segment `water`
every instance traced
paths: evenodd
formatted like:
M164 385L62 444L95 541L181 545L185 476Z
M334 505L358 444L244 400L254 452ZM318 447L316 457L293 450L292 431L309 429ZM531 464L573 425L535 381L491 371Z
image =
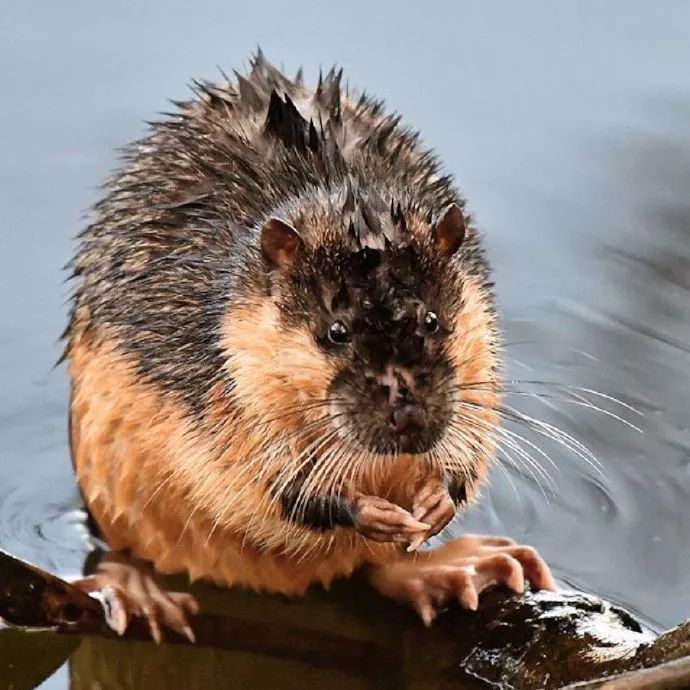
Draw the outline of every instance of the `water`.
M88 546L72 477L66 438L67 387L64 370L52 368L59 353L57 337L65 323L67 289L60 268L72 253L70 239L82 225L81 214L97 197L97 186L114 164L113 148L141 134L142 121L167 108L166 97L182 97L190 77L213 77L215 65L240 66L258 42L270 58L292 69L302 63L313 78L318 64L342 63L351 82L383 97L421 131L458 176L487 238L505 324L510 376L580 385L623 399L645 413L642 419L626 413L645 433L578 406L516 397L516 405L574 433L602 459L603 476L560 449L553 449L557 494L544 497L531 478L494 472L492 489L458 528L508 533L539 548L562 579L621 603L661 628L690 616L690 419L688 390L690 354L690 80L688 73L690 8L685 2L528 2L382 3L351 2L337 11L302 2L236 6L223 2L44 3L29 0L4 6L0 26L0 149L0 547L66 576L78 573ZM65 666L42 687L68 688L70 675ZM244 658L241 676L259 688L258 671Z

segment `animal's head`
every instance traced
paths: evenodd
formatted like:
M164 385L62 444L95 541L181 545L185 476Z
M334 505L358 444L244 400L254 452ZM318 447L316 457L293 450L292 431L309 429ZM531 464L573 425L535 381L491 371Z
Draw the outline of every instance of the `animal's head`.
M318 438L323 439L323 449L347 445L351 456L422 455L448 470L460 467L469 475L484 475L470 470L473 462L485 461L492 448L498 360L494 311L484 263L474 229L469 228L461 208L454 203L433 211L377 192L355 192L348 186L336 194L303 198L266 219L258 230L257 242L264 279L264 300L240 309L241 326L228 321L228 333L234 333L232 371L238 386L254 394L251 412L290 419L318 456Z

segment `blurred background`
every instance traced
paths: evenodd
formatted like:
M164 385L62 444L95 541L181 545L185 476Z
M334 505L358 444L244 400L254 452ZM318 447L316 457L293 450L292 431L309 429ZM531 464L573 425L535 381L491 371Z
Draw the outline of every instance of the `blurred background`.
M519 469L497 470L482 503L452 529L504 532L538 547L563 581L622 603L656 627L669 626L690 615L690 368L690 4L680 0L661 3L624 0L385 2L309 3L154 0L100 3L84 0L55 3L26 0L3 4L0 25L0 547L66 576L78 573L88 546L71 471L66 432L68 392L63 367L55 368L69 291L62 271L89 206L98 198L98 186L117 163L115 148L144 133L144 121L169 108L168 98L186 98L191 78L217 79L218 69L243 68L258 44L271 61L293 73L302 64L309 82L315 79L320 65L342 64L351 87L366 89L403 114L456 175L486 236L506 332L508 375L514 379L559 382L619 398L644 413L642 418L598 393L584 397L643 428L643 434L562 394L564 389L541 387L549 398L516 397L514 405L576 436L601 460L601 474L561 446L545 447L556 466L548 468L556 491Z

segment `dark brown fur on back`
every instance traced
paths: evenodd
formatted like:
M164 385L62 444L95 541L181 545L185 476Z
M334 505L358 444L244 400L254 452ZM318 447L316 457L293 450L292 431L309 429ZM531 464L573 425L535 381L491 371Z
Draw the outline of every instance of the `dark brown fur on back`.
M247 76L237 74L235 83L195 83L196 100L179 103L177 110L152 126L150 135L125 149L123 169L107 183L107 196L95 206L95 220L80 236L80 245L72 266L78 280L67 337L102 323L119 333L120 346L135 356L142 377L180 395L193 410L202 414L207 393L219 384L231 388L233 382L224 377L218 329L229 299L243 299L241 294L229 294L228 285L242 285L249 291L258 287L250 274L245 281L232 280L245 271L246 246L255 236L250 233L268 213L318 191L326 193L348 185L352 190L382 188L394 197L393 214L414 207L426 213L436 212L452 201L463 204L449 176L441 174L435 154L418 146L418 134L402 126L398 115L384 113L383 104L364 95L356 96L341 88L341 71L331 70L312 92L303 87L300 74L293 81L269 64L259 51ZM465 269L484 277L484 263L478 247L464 250ZM350 199L359 206L354 220L364 228L367 220L366 199Z

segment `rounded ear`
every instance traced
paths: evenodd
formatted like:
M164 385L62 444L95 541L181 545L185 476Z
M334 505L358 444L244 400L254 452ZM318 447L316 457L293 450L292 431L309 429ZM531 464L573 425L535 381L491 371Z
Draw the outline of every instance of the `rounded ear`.
M434 236L440 248L445 254L450 255L456 252L460 247L465 237L466 227L464 216L459 206L455 203L451 203L442 212L439 216L434 225Z
M288 222L271 216L264 224L261 229L261 248L264 256L273 267L280 268L291 266L294 262L295 256L301 241L297 232Z

